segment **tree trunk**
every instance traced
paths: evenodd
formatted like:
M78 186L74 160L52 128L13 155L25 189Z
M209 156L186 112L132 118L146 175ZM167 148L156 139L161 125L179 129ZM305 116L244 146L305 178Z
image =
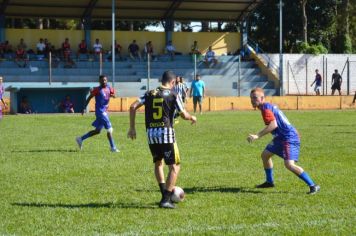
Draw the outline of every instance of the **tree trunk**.
M308 43L307 32L307 23L306 6L307 0L300 0L301 5L302 9L303 16L302 21L303 19L303 39L305 43Z

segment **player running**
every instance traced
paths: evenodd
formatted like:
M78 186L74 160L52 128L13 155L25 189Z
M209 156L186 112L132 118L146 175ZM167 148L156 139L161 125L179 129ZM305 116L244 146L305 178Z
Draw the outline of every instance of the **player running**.
M262 88L256 88L251 90L250 97L252 106L261 110L262 116L265 123L266 127L257 134L250 134L247 139L250 143L271 132L274 138L271 143L267 145L261 155L266 176L266 182L255 187L260 188L267 188L274 187L273 170L273 163L271 157L275 154L283 158L285 167L295 174L307 184L310 188L309 194L314 194L320 191L320 186L316 185L306 172L302 168L294 163L298 161L300 148L300 139L297 131L289 122L285 115L275 105L265 102L264 91Z
M165 71L162 77L162 85L156 89L147 92L130 106L130 128L128 132L128 138L135 139L136 135L135 122L136 112L141 106L145 105L145 115L146 131L149 145L155 166L154 171L156 179L159 185L162 196L159 206L163 208L175 208L175 206L171 199L173 191L180 169L180 158L175 136L175 132L173 128L173 118L176 110L184 120L190 120L192 124L196 123L196 117L191 115L185 110L180 96L177 95L172 89L175 83L176 76L170 71ZM165 184L162 158L170 169Z
M115 98L115 93L114 89L110 87L107 83L107 77L104 75L100 75L99 80L100 86L93 89L90 94L85 103L84 108L82 114L85 114L85 109L89 103L92 98L95 97L95 110L96 120L92 124L95 128L94 130L90 131L84 135L75 139L80 149L82 149L82 145L84 140L92 136L99 134L102 128L105 128L107 131L107 137L110 144L111 152L119 152L119 149L115 146L114 141L112 136L113 130L107 111L109 103L111 97Z

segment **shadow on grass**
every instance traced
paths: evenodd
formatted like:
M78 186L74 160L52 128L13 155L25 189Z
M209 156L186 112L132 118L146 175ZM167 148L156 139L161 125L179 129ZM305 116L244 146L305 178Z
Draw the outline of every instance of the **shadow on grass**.
M136 203L96 203L76 204L68 204L56 203L52 204L48 203L29 203L23 202L25 203L11 203L12 206L28 207L49 208L66 208L70 209L81 208L120 208L127 209L125 208L146 209L152 209L157 208L157 204L143 205Z
M264 193L264 192L257 190L250 189L241 187L235 187L237 188L231 187L223 187L218 186L214 187L193 187L189 188L189 187L184 188L184 192L188 194L193 194L199 192L211 192L230 193L251 193L255 194ZM137 189L134 191L141 192L159 192L159 189Z
M58 152L62 153L69 152L67 153L72 152L79 152L79 149L31 149L33 150L29 149L31 150L13 150L10 152L17 153L53 153Z
M184 188L184 190L186 193L193 194L197 192L212 192L231 193L248 193L259 194L264 192L257 190L256 190L240 187L223 187L218 186L214 187L198 187Z

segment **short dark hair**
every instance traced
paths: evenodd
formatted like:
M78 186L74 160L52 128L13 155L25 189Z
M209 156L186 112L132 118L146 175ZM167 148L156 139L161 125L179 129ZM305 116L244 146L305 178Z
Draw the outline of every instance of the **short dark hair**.
M176 79L176 75L171 71L165 71L162 76L162 84L166 84Z
M103 78L107 76L105 75L100 75L99 77L99 81L103 79Z

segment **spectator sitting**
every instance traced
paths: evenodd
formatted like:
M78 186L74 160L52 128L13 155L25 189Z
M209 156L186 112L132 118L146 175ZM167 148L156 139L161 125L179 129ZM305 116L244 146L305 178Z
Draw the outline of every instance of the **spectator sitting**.
M61 102L60 106L63 113L74 113L74 106L71 100L69 95L66 95L65 99Z
M45 52L46 46L42 38L40 38L40 39L36 46L38 56L39 55L45 55Z
M175 47L172 45L172 41L170 40L167 45L165 49L166 53L169 55L172 61L174 60L176 51Z
M136 42L136 40L132 40L134 41L129 45L128 49L130 58L134 61L137 59L140 61L141 60L141 56L139 52L139 47Z
M196 55L196 60L199 61L201 60L201 53L199 49L197 41L194 41L193 45L191 47L191 52L190 54L192 55L192 59L194 62L194 58Z
M21 48L26 51L27 50L27 46L26 43L25 43L23 38L21 38L19 44L17 45L17 49Z
M12 47L12 45L10 44L8 40L6 40L4 44L4 52L5 54L12 53L13 52Z
M88 54L88 50L87 45L85 41L86 40L82 40L80 44L78 46L77 58L79 59L81 54L87 55L86 56L87 58Z
M206 54L205 57L204 61L207 67L214 66L218 63L217 59L215 57L215 53L212 49L212 46L209 46L209 49Z
M115 51L115 58L121 60L123 60L121 53L122 49L121 45L117 43L116 39L114 42L115 47L114 45ZM107 59L112 60L112 57L111 52L110 50L110 54ZM111 48L112 50L112 46L111 44Z
M26 96L22 97L22 99L20 105L20 113L25 114L30 114L32 113L32 109L30 104Z
M157 58L153 53L154 53L153 46L151 41L148 41L145 45L144 52L145 60L148 60L148 55L150 55L151 59L151 60L155 60L156 62Z
M26 52L21 46L18 46L18 48L15 53L16 54L15 57L15 63L20 67L21 67L25 68L27 65L28 60Z
M70 55L71 53L70 45L69 40L68 38L65 38L65 40L62 44L62 48L63 58L65 62L67 62L71 61Z

